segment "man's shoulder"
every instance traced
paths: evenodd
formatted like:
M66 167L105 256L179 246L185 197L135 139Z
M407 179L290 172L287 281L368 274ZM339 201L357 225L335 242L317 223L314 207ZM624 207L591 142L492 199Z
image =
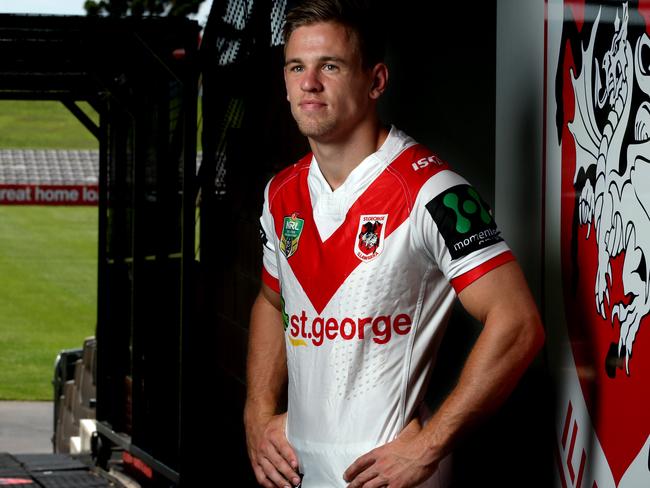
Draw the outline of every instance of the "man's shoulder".
M392 161L389 166L391 171L399 174L408 180L418 180L425 179L443 169L449 169L449 164L428 147L418 142L413 138L394 126L392 126L390 131L387 151L391 156Z
M405 192L408 198L410 207L412 206L421 189L431 180L437 175L442 172L450 172L450 165L431 150L424 145L411 140L410 144L406 145L392 161L387 168L387 172L399 181L399 184Z
M312 153L310 152L295 163L285 168L271 178L268 184L268 196L269 202L273 200L280 190L300 175L302 171L308 171L312 160Z
M390 166L392 170L405 174L405 176L416 175L420 175L425 176L433 174L443 169L449 169L449 164L428 148L420 143L415 142L401 151L401 152L393 161Z

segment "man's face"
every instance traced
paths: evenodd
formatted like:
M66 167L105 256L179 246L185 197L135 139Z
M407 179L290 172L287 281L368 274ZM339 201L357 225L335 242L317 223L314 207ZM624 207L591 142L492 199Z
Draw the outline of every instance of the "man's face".
M355 127L369 117L375 117L374 101L379 95L373 88L374 75L372 69L363 69L356 36L350 35L343 25L333 22L325 22L299 27L291 34L285 49L285 66L284 73L287 95L293 115L302 133L313 140L320 142L333 142L345 139Z

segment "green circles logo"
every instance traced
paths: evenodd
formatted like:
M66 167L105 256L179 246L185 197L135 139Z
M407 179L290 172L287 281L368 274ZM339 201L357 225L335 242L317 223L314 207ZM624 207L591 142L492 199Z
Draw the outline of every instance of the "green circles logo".
M457 259L501 241L500 233L490 213L489 207L481 198L476 190L467 184L453 186L443 191L426 204L426 208L433 219L444 239L452 259Z
M492 220L488 210L487 211L477 192L473 188L466 186L466 192L470 198L463 201L462 205L462 209L466 214L470 216L474 214L480 209L480 218L484 224L489 224ZM459 196L454 192L450 192L445 194L442 201L444 205L455 213L456 217L456 223L455 227L457 232L464 234L470 231L472 226L469 219L462 215L459 206Z

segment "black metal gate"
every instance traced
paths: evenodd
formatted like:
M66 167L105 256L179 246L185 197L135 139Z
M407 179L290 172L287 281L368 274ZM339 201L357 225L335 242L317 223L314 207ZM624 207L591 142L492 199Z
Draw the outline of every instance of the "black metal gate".
M182 365L187 352L185 338L192 313L193 282L196 154L196 109L198 74L196 59L199 31L197 23L173 18L129 19L0 15L0 55L4 61L0 69L0 98L61 100L98 138L100 151L100 175L97 336L97 425L106 454L112 445L125 449L152 467L157 475L174 482L178 481L183 448L182 395L186 373ZM90 103L101 116L97 127L75 103L82 100Z

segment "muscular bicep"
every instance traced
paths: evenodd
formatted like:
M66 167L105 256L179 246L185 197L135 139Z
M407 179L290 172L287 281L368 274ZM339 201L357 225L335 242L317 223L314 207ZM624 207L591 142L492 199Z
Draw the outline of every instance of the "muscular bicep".
M464 288L458 295L463 306L471 315L503 336L515 336L524 338L532 342L531 347L538 349L543 339L543 331L537 308L522 271L516 261L510 261L491 270Z
M478 320L484 323L490 313L500 312L508 314L515 313L522 313L532 307L536 309L535 305L520 267L515 261L510 261L490 271L474 281L462 290L458 296L465 309Z

